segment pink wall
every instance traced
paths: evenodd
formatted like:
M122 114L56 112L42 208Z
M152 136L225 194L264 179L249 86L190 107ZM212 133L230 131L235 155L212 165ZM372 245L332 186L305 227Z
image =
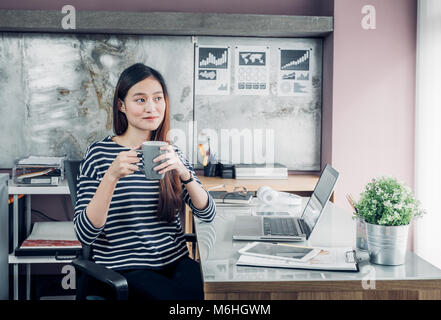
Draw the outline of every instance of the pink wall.
M332 15L332 0L243 0L239 1L235 0L164 0L160 1L156 0L129 0L125 1L117 0L67 0L63 1L51 0L22 0L20 1L10 1L6 3L0 2L0 9L58 10L68 4L72 5L78 10L126 11L142 11L153 12L157 11L174 12L226 13L270 14L281 15Z
M335 20L334 39L332 134L332 163L341 174L336 190L336 203L350 209L344 196L351 192L357 200L364 186L371 178L381 175L391 175L413 187L414 183L414 126L417 4L417 0L335 0L334 15ZM376 10L376 30L363 30L361 26L361 8L367 4L373 5Z

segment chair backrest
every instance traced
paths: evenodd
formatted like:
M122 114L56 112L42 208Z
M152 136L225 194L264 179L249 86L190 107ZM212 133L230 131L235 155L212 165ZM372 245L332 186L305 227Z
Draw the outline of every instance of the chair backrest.
M78 182L77 177L79 170L81 160L65 160L64 164L65 166L65 174L67 179L70 192L71 199L74 210L75 209L77 197L77 184Z
M68 183L73 209L75 210L77 198L77 186L78 180L77 178L81 161L82 160L65 160L64 164L65 166L65 173ZM82 258L87 260L91 260L91 247L83 244L82 247Z

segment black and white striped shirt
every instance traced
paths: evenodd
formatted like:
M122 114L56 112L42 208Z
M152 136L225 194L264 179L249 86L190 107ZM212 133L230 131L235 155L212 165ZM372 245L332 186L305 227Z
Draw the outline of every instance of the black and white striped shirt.
M94 261L109 268L117 270L143 268L158 269L175 261L188 253L183 231L178 213L175 220L170 223L157 219L157 208L159 201L159 180L147 180L141 170L120 179L116 185L110 205L106 222L104 226L100 228L94 227L86 214L86 207L94 195L104 175L119 153L130 149L117 144L109 136L104 139L94 143L87 149L85 157L81 163L78 178L77 200L74 217L74 225L79 240L83 243L92 246L92 253ZM194 214L203 221L210 222L214 217L216 209L213 199L207 192L209 201L206 209L200 210L194 206L183 183L182 198L189 206ZM191 166L178 147L173 146L184 165L191 171L196 181L200 184Z

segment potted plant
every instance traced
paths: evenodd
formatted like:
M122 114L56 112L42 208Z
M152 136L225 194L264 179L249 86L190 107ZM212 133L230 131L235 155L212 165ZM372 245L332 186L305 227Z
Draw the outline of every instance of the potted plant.
M356 215L366 223L367 241L367 245L371 262L384 265L399 265L404 264L407 248L407 242L409 226L413 218L421 216L425 211L420 208L420 203L414 196L410 188L398 182L395 178L389 177L373 178L366 186L364 191L360 195L360 200L354 204L356 211Z

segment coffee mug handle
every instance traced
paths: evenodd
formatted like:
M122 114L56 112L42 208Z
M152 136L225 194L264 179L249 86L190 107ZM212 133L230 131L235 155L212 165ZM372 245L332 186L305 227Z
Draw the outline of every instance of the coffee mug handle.
M143 160L141 165L137 166L141 169L144 170L144 164L143 153L142 149L135 149L137 150L133 150L135 151L141 155L142 160Z

